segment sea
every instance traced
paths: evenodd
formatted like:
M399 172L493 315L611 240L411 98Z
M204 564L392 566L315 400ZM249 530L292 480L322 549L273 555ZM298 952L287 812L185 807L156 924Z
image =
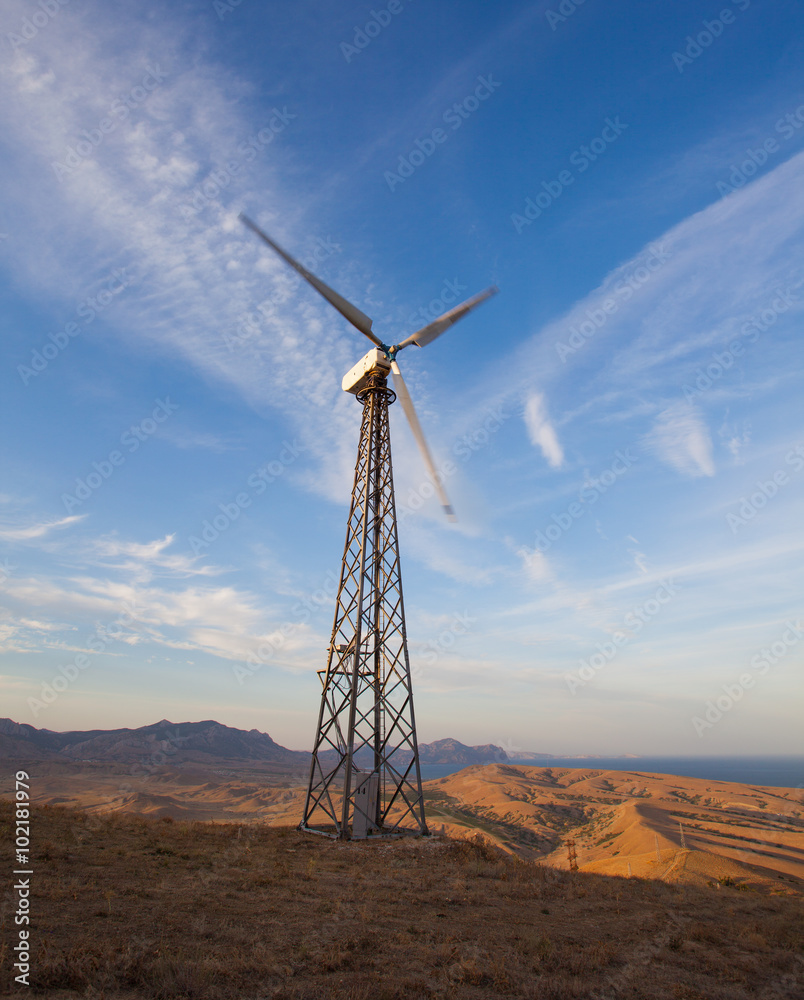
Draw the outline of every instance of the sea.
M685 757L655 756L649 757L611 757L564 758L558 757L510 760L511 765L548 767L564 769L583 769L637 771L649 772L773 787L804 788L804 756L729 756ZM421 768L423 780L444 777L462 770L467 765L425 764Z

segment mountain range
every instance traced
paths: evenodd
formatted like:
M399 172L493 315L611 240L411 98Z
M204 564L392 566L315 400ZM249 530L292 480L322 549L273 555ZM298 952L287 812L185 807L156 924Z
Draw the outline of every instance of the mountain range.
M174 723L164 719L152 725L131 729L58 732L17 723L9 719L0 719L0 755L7 759L68 760L73 762L124 763L146 759L177 765L190 763L209 764L225 761L302 765L309 763L309 753L289 750L278 744L267 734L254 729L246 731L226 726L212 720L197 722ZM454 739L442 739L429 744L419 744L421 764L472 764L505 763L509 758L503 749L495 745L467 746Z

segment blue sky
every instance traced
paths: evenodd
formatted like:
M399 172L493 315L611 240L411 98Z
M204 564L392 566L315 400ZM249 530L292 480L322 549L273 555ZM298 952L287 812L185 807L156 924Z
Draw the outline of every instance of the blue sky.
M396 342L452 303L496 282L501 292L426 350L406 350L402 366L460 520L444 522L401 414L391 409L404 581L420 735L559 753L800 753L804 427L801 404L804 213L804 10L787 2L527 3L258 4L253 0L140 7L78 0L8 0L2 11L0 257L3 325L0 585L3 715L49 729L103 728L206 718L264 732L293 749L311 746L357 443L360 408L339 382L369 345L236 220L242 210L370 316L384 341ZM261 668L244 678L241 664L262 646Z

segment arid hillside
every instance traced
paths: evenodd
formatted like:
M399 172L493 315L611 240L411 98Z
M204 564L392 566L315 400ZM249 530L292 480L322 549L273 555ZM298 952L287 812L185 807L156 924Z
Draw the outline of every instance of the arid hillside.
M766 787L639 772L544 768L509 765L493 765L471 768L427 783L428 814L433 828L455 835L475 828L502 847L527 858L539 858L557 866L567 866L567 840L574 840L578 864L584 870L704 884L728 878L753 887L804 889L804 801L801 790Z
M62 1000L92 997L107 1000L258 1000L589 1000L797 1000L804 991L804 905L799 895L775 896L726 886L699 887L559 870L496 851L483 841L455 841L442 837L344 844L278 827L147 819L122 813L88 815L54 806L33 810L32 901L34 943L30 995ZM3 997L16 996L7 950L0 985ZM15 928L7 900L2 913L3 945L9 949ZM7 843L11 835L11 806L0 802L0 834Z
M455 837L481 835L491 843L526 860L539 860L560 868L568 867L567 840L574 840L578 865L584 870L706 885L726 880L759 889L777 891L804 891L804 805L802 791L636 772L548 768L495 764L468 767L450 776L424 783L428 821L432 831ZM296 765L221 760L216 766L151 764L146 767L54 761L40 764L32 779L31 801L100 813L123 811L148 817L295 826L301 816L306 773ZM0 796L9 795L9 785L0 780Z

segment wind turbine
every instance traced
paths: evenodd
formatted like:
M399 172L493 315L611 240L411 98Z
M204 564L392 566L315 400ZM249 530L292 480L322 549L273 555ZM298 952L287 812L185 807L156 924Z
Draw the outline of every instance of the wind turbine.
M342 388L355 396L364 407L341 572L326 670L318 671L322 684L322 695L301 830L343 839L427 833L423 800L402 592L388 414L388 407L398 397L447 518L455 519L396 359L400 351L413 344L425 347L498 290L494 285L457 306L394 345L386 345L373 332L371 319L300 264L244 214L239 218L375 346L343 377ZM393 379L394 390L386 385L389 371Z

